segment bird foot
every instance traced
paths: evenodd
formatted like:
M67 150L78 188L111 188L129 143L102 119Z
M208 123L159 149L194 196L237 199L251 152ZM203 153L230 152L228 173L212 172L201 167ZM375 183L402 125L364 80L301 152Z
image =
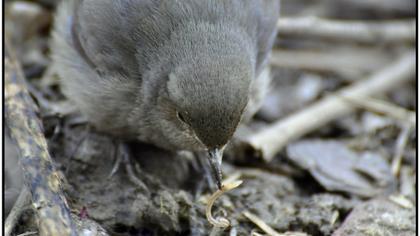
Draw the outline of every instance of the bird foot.
M148 191L148 190L147 186L143 183L143 181L138 178L133 168L132 164L130 160L130 151L128 145L123 143L119 143L117 147L116 158L115 164L114 165L108 177L109 179L113 177L123 163L127 174L130 181L138 187L144 190ZM137 171L141 168L136 168Z

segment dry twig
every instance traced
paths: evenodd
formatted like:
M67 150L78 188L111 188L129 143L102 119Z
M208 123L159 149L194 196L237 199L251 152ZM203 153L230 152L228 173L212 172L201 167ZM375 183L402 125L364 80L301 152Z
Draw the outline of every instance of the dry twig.
M301 111L291 115L266 127L262 130L255 134L246 138L245 141L261 154L266 161L270 161L276 153L280 151L286 144L338 118L346 115L354 111L354 107L336 96L364 97L385 92L407 81L413 77L415 73L415 67L416 61L414 52L407 52L394 63L375 73L367 78L357 82L350 86L339 91L333 96L326 97Z
M400 174L400 183L399 192L404 196L411 197L409 198L414 198L416 195L416 189L417 191L416 185L416 181L415 174L416 176L416 171L413 167L405 165L401 167Z
M5 110L6 120L9 127L12 139L16 142L20 153L20 160L21 166L25 175L25 183L32 196L32 202L39 218L39 231L40 235L77 235L70 216L70 212L61 188L61 181L58 173L55 169L48 151L47 144L43 132L42 124L38 118L36 113L38 109L24 86L24 77L19 63L14 55L11 51L10 45L6 41L5 75Z
M405 20L381 22L372 22L366 23L366 21L346 21L330 20L313 17L296 17L294 18L280 18L277 23L278 30L280 35L302 35L319 37L343 40L349 40L361 42L375 43L382 42L396 42L407 41L414 42L416 37L416 20Z
M287 232L283 234L276 231L257 216L247 211L244 211L243 214L248 219L255 224L262 230L266 233L271 236L309 236L305 233L299 232Z
M388 198L389 200L402 207L407 209L411 209L415 207L414 206L412 202L402 195L390 195Z
M388 102L382 100L376 99L369 97L356 96L352 96L346 95L348 96L340 96L345 100L350 102L355 105L359 106L368 110L375 113L379 113L385 115L401 122L410 124L411 126L415 126L416 122L416 116L415 112L408 110L404 108Z
M17 199L4 224L4 232L5 236L10 236L16 225L18 220L22 213L25 209L25 205L29 204L30 202L30 197L29 193L26 188L27 187L23 187Z
M416 8L416 1L408 0L401 0L397 1L393 0L329 0L325 1L322 1L328 4L341 8L350 7L349 11L364 11L369 10L369 12L375 12L375 14L382 14L397 13L402 14L400 13L409 14L415 14Z
M363 73L375 71L382 68L390 62L383 51L372 49L354 47L350 48L334 48L333 50L317 51L313 50L309 51L280 49L274 49L271 55L270 62L272 66L287 68L291 68L321 71L335 72L347 78L352 78L360 76Z
M26 232L22 234L16 235L19 236L24 236L35 235L39 233L35 231L28 231L30 232Z
M398 137L396 144L395 153L392 162L391 166L391 170L394 176L398 177L401 167L401 163L403 155L404 150L406 146L410 134L411 128L412 127L409 123L408 125L404 125Z

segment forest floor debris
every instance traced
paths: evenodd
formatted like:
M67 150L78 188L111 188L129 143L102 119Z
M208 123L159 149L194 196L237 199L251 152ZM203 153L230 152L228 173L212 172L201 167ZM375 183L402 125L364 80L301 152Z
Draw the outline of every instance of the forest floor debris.
M300 232L310 235L385 235L390 232L394 235L413 235L415 231L416 179L416 139L414 114L417 110L415 82L414 38L415 0L394 1L332 0L323 1L295 0L283 0L282 17L278 22L279 32L271 61L273 80L272 87L261 110L247 128L248 143L240 143L236 152L230 153L222 167L225 176L237 177L239 172L243 185L220 196L213 206L213 214L228 217L232 228L215 230L205 216L206 201L211 193L199 165L184 153L175 154L141 143L130 143L136 174L150 191L145 191L131 182L125 171L118 170L112 178L108 178L115 160L115 140L88 127L85 121L63 95L48 54L48 43L55 1L46 0L38 1L6 0L5 30L16 52L16 62L20 62L28 91L39 107L38 114L57 175L65 177L62 183L63 192L70 210L70 215L80 235L222 235L292 235ZM13 233L24 235L36 235L40 232L36 208L23 208ZM6 169L6 196L18 196L20 184L13 183L19 174L6 157L6 162L13 167ZM252 147L262 147L264 159L252 158L262 153ZM9 209L20 202L7 201ZM13 149L12 144L8 144L5 149Z

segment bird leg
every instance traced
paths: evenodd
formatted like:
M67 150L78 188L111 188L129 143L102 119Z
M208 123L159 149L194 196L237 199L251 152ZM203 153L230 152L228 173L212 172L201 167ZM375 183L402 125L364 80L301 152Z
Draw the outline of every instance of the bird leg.
M118 170L121 164L123 164L125 168L127 174L130 181L138 187L144 190L148 191L148 190L147 186L143 183L143 181L138 178L135 173L130 159L130 151L128 145L125 143L121 142L117 144L116 153L115 151L116 156L116 160L114 165L108 177L108 178L112 178Z
M114 143L114 147L115 146L113 155L115 159L114 165L113 165L112 169L107 178L110 179L114 176L119 169L120 167L122 158L120 154L119 156L119 144Z
M69 172L71 164L80 147L83 143L89 136L90 132L90 127L88 126L86 126L84 130L83 129L81 137L80 139L76 141L76 144L71 151L66 164L65 167L64 173L67 175Z

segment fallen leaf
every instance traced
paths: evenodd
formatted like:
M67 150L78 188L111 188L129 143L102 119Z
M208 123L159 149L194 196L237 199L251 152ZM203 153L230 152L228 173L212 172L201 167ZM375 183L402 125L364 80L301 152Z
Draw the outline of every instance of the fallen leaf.
M347 147L344 143L336 141L308 140L290 144L287 148L288 157L295 163L302 168L308 170L319 183L328 190L333 191L341 191L365 197L371 197L381 193L389 187L393 180L389 164L379 155L369 152L358 154Z

